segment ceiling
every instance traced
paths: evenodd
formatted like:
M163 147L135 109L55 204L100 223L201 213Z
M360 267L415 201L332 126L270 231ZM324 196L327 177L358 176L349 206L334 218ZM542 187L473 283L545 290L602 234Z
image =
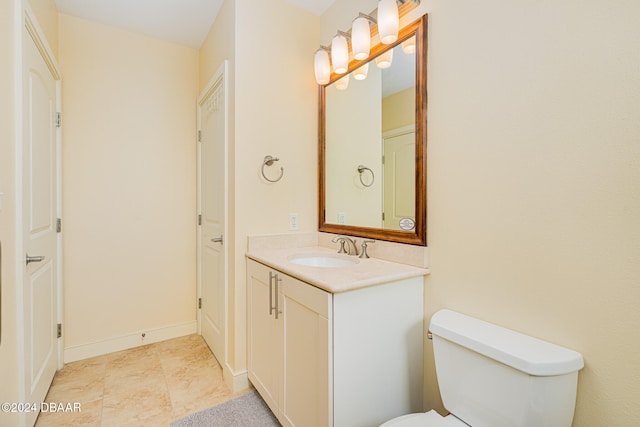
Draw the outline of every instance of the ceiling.
M204 40L224 0L67 0L54 0L59 12L117 27L193 48L198 49ZM317 15L321 15L335 0L286 0L294 5Z

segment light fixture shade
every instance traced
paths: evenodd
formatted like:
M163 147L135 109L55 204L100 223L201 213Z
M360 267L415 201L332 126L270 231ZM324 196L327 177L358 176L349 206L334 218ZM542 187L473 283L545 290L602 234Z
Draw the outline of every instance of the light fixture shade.
M356 80L363 80L367 77L368 71L369 63L365 63L365 64L358 68L353 72L353 75Z
M347 74L335 82L336 86L336 89L341 90L346 90L348 87L350 74Z
M371 44L370 25L368 20L364 17L358 17L353 21L352 28L352 49L354 58L358 60L363 60L369 57Z
M316 80L319 85L324 85L329 83L330 77L330 66L329 55L327 51L323 49L319 49L314 56L314 68Z
M376 58L376 63L377 67L382 69L391 67L393 56L393 49L389 49L377 57Z
M396 0L380 0L378 4L377 22L379 35L381 43L386 44L390 44L396 41L398 37L399 25L399 12Z
M416 40L415 36L413 36L403 42L402 43L402 49L405 54L411 54L415 53L416 49Z
M347 39L343 36L341 34L337 34L332 40L331 51L331 59L333 67L335 73L340 74L344 74L348 69L349 56Z

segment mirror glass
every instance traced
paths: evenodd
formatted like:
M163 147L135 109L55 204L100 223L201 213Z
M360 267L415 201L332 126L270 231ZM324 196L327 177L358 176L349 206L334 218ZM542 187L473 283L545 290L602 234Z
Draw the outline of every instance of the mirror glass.
M421 26L415 25L395 45L380 47L370 62L354 64L348 74L321 88L321 169L320 230L425 245L426 241L425 222L425 129L425 112L426 96L420 96L425 86L426 75L424 68L426 45L422 39ZM366 72L366 78L360 78L361 70Z

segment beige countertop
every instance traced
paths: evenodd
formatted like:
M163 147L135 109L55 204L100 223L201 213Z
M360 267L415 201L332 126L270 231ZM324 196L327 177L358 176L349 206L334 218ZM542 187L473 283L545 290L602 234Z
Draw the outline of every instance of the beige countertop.
M428 275L430 270L399 263L372 258L364 259L344 254L337 254L336 250L320 246L309 246L307 247L295 247L280 249L259 249L251 250L247 253L247 257L322 289L332 293L343 292L403 279ZM357 262L352 265L340 267L317 267L307 266L291 263L291 257L317 255L346 259Z

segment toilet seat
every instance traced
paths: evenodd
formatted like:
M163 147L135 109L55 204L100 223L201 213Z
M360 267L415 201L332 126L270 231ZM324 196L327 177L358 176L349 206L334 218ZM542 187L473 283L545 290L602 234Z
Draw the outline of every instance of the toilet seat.
M444 427L467 426L465 423L452 416L443 417L434 410L424 413L415 413L402 416L392 419L379 427Z

